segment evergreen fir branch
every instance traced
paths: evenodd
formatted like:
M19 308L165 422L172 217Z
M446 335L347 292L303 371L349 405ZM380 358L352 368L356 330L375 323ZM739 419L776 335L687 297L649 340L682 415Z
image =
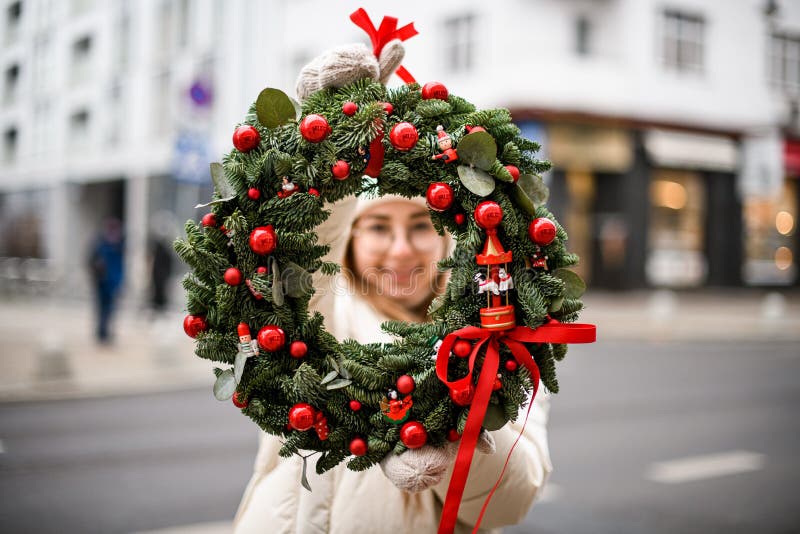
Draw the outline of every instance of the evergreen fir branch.
M521 151L514 142L510 141L504 145L500 158L505 164L519 166L520 162L521 155Z

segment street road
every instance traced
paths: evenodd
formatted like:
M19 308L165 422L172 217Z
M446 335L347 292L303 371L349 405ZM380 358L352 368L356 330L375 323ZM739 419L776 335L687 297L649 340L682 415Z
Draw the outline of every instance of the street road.
M525 523L506 533L582 534L754 532L786 533L800 531L800 416L800 348L797 343L599 343L592 346L574 346L559 367L561 393L552 397L550 449L556 469L543 500L534 507ZM0 404L0 525L4 532L130 532L231 519L250 473L256 447L256 428L230 404L214 401L209 388L160 394L49 402Z

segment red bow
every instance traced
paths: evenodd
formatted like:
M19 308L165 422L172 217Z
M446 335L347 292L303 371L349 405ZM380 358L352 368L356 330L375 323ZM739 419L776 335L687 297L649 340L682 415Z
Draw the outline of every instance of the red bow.
M538 367L524 343L593 343L596 337L595 326L588 324L563 324L552 321L535 329L519 326L507 331L493 331L473 326L469 326L449 334L444 340L438 352L436 365L437 377L451 389L468 388L473 382L473 372L478 353L483 345L487 346L474 397L472 401L459 448L453 473L445 501L438 534L453 533L469 470L499 365L499 353L500 343L506 344L517 362L529 370L534 387L530 401L529 409L537 392L540 375ZM459 339L477 340L469 357L467 376L453 381L448 381L448 368L450 353L455 341ZM494 488L487 498L473 531L477 531L489 500L494 492Z
M398 39L404 41L418 34L412 23L397 29L398 19L394 17L385 16L381 22L380 26L376 29L365 10L360 8L350 15L350 19L358 26L366 32L370 38L373 48L374 55L378 58L385 44L394 39ZM397 68L396 73L405 83L413 83L417 80L402 66Z

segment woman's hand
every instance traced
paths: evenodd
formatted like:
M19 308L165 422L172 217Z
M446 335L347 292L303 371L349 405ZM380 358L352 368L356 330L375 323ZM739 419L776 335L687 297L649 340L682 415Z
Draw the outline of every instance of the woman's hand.
M451 465L457 453L459 442L452 442L443 447L425 446L418 449L410 449L399 455L389 454L381 461L380 465L386 477L401 490L413 493L423 491L440 483ZM478 438L477 450L485 454L493 454L495 450L494 437L484 429Z

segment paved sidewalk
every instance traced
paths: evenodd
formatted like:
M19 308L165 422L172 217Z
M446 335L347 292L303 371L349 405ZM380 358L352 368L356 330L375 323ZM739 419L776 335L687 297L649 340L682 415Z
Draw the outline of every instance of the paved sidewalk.
M124 308L115 320L116 342L111 346L98 346L93 339L91 303L18 300L0 301L0 401L52 399L138 393L193 387L208 387L210 395L213 383L212 364L193 355L193 341L182 332L182 312L173 311L153 319L146 313ZM702 342L775 339L798 343L800 353L800 293L749 290L719 291L702 290L695 292L648 291L622 293L590 292L584 298L586 308L580 320L597 324L599 343L612 340L687 341Z

